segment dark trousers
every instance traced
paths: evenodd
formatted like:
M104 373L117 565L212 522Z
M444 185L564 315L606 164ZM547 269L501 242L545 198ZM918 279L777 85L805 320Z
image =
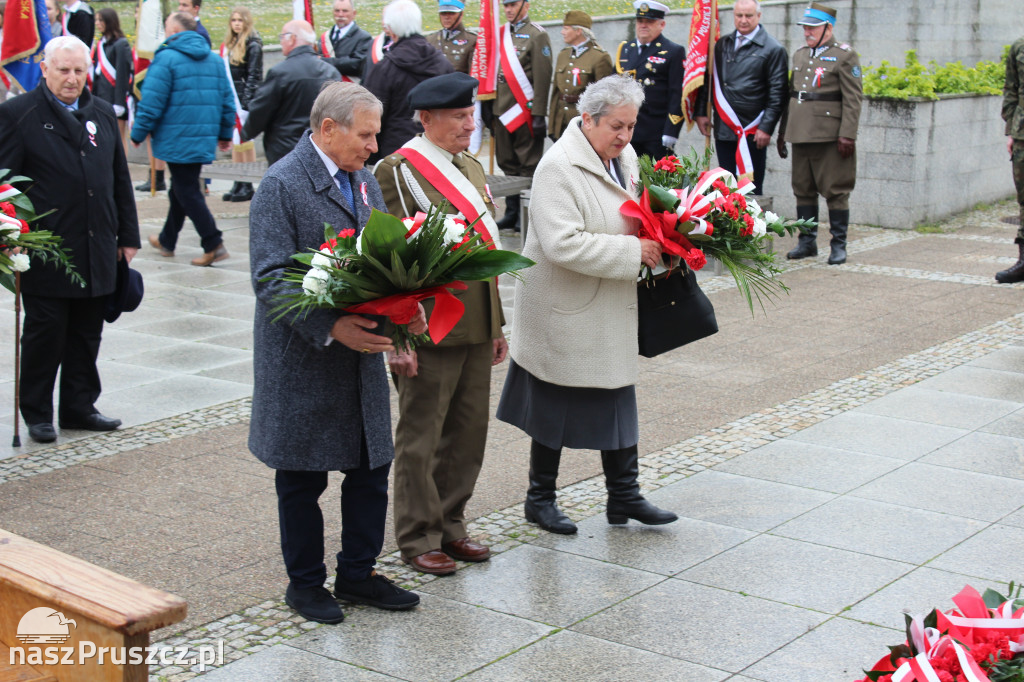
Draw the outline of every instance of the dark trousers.
M26 424L53 423L53 393L58 367L60 372L59 418L75 421L95 412L94 404L102 390L96 363L102 334L105 297L83 298L57 298L24 294L23 298L25 313L22 337L20 389L20 410Z
M545 136L532 134L530 121L518 128L515 132L511 133L495 118L493 134L494 140L496 161L503 172L509 176L532 177L541 158L543 151Z
M661 135L656 138L646 139L641 139L633 138L631 145L638 157L645 155L649 156L656 161L666 156L675 153L662 145Z
M174 250L186 216L190 219L201 239L201 244L204 252L214 251L222 242L222 234L218 229L213 216L207 207L203 190L200 186L199 180L202 164L177 164L168 162L167 166L171 176L171 183L168 195L170 204L167 217L159 238L161 245L168 250Z
M755 187L753 194L762 195L766 170L767 147L759 149L754 141L754 134L747 135L747 140L753 167L753 180ZM738 140L716 140L715 144L719 166L733 174L737 175L736 153L739 145Z
M324 585L327 575L324 559L324 522L318 499L327 487L329 472L277 470L275 476L283 557L290 581L295 588L304 589ZM361 581L369 576L383 547L388 499L388 479L390 464L373 469L369 468L367 450L364 442L359 468L343 471L344 477L341 488L341 511L342 519L341 550L336 554L338 575L349 581Z

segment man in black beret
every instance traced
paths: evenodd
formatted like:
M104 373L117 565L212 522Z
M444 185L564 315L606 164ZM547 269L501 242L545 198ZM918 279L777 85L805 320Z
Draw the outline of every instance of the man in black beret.
M491 367L505 360L508 346L501 329L504 321L496 282L468 282L469 288L458 295L465 306L464 316L439 345L426 343L411 353L390 353L389 364L399 392L399 417L395 436L394 493L396 539L404 560L423 573L444 575L456 572L456 560L475 562L488 560L490 549L468 537L463 511L473 492L483 459L487 432ZM492 198L488 195L482 164L467 152L475 126L473 102L477 80L466 74L457 72L427 79L410 90L408 100L425 131L382 160L373 169L390 213L405 218L448 201L450 214L460 214L475 229L499 248Z

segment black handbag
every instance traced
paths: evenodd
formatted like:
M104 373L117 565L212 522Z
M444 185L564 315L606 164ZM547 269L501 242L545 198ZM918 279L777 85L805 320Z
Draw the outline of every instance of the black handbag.
M638 318L638 338L640 355L650 358L711 335L719 331L712 304L699 286L694 272L687 267L685 271L675 270L667 274L639 282L637 286Z

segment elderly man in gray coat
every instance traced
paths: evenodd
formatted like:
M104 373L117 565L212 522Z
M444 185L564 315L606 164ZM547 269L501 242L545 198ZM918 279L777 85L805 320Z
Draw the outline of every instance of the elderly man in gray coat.
M373 333L380 322L332 310L320 310L272 322L269 313L286 284L275 280L296 264L290 256L321 245L324 221L337 230L353 228L360 232L374 208L386 210L378 183L363 164L376 149L375 137L380 128L381 104L370 92L352 82L328 84L315 101L310 118L312 133L305 134L296 147L268 171L253 199L250 215L250 268L257 300L254 324L254 388L249 447L256 457L275 470L282 550L288 576L287 603L307 619L325 623L341 623L344 612L325 587L323 516L318 501L327 485L329 470L344 473L341 493L342 529L334 596L343 600L397 611L418 605L419 597L372 570L384 542L388 476L393 456L388 387L382 352L393 350L390 338ZM427 331L422 309L409 328L415 333Z

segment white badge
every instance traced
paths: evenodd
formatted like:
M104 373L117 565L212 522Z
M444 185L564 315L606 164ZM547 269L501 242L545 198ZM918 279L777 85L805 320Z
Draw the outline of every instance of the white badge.
M97 132L97 125L92 121L90 120L86 122L86 129L90 135L95 135Z

